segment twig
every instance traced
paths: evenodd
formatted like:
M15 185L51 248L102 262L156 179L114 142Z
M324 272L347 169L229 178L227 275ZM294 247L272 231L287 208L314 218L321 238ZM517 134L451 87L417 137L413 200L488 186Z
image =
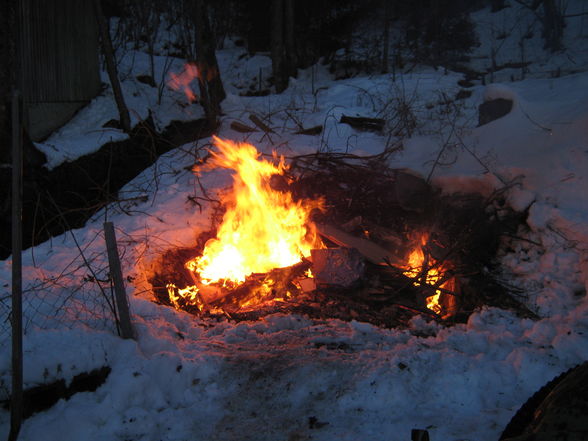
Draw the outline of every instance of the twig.
M426 316L434 319L437 321L441 321L441 320L437 314L432 311L428 310L421 309L401 304L395 303L394 303L389 306L392 306L407 310L417 314L426 315Z
M530 116L523 108L519 102L519 107L524 116L533 124L542 130L545 131L551 135L553 131L552 130L552 129L541 125L531 118Z
M456 134L457 137L460 143L460 146L474 158L486 171L496 177L503 185L507 186L508 182L498 174L491 170L487 164L485 163L468 147L459 134Z
M76 246L85 265L90 272L94 279L99 280L99 279L94 270L89 263L78 241L73 232L73 230L69 229L72 238ZM116 313L114 305L108 297L104 289L100 283L98 283L99 290L107 303L112 313L116 318ZM64 223L69 226L59 207L56 203L52 196L48 194L49 198L57 211L61 216Z
M451 137L455 131L455 127L453 124L451 127L451 131L440 150L426 179L426 183L430 183L431 178L436 168L440 163L441 158L450 144L449 142L451 138Z

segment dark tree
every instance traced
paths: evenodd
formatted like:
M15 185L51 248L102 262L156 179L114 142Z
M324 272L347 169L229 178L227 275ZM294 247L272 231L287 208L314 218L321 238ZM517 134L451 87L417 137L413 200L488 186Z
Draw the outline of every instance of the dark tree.
M250 53L269 53L272 59L274 84L278 93L287 87L289 77L296 75L297 69L309 67L323 57L328 60L336 50L349 45L353 27L366 10L372 9L377 0L367 0L360 2L353 0L250 0L245 2L222 0L222 4L230 3L228 10L232 17L223 21L232 23L231 34L241 36Z
M562 10L555 0L515 0L520 4L533 11L542 24L543 35L545 42L545 48L553 52L557 52L563 48L562 40L565 23Z
M141 1L130 1L126 3L127 7L126 13L130 19L134 20L135 33L134 38L137 43L140 40L145 43L150 62L150 75L154 83L156 78L155 71L155 64L154 60L155 54L155 44L157 40L161 25L161 18L166 7L170 7L168 3L161 0L145 0Z
M0 69L0 145L3 150L8 150L10 145L10 120L9 115L11 90L16 84L16 74L18 68L16 64L16 43L17 5L16 0L7 0L0 16L0 59L3 65ZM8 161L7 151L3 151L0 156L4 161Z
M123 130L128 133L131 131L131 123L128 109L126 105L120 84L114 51L110 35L109 26L109 22L103 13L100 0L94 0L94 5L100 36L102 48L106 63L108 73L119 113L120 123Z
M193 18L195 29L195 43L196 61L199 72L200 101L204 109L207 118L211 124L216 124L221 109L220 104L226 95L222 82L215 52L216 46L216 41L210 25L208 3L203 0L193 0Z
M383 21L384 19L382 41L383 41L382 56L382 73L387 73L389 68L389 58L390 36L390 30L392 10L392 6L389 1L385 1L384 6Z
M295 76L297 67L294 37L294 12L292 0L272 0L271 9L272 16L271 25L271 50L272 66L275 89L279 93L286 89L290 76Z
M464 57L478 42L474 26L470 19L469 12L479 5L475 2L464 0L399 0L398 10L400 21L406 21L406 43L416 61L436 65L447 65L457 61ZM423 11L428 11L424 15Z
M546 48L553 52L560 51L563 47L562 43L564 24L565 24L562 16L562 12L556 4L555 0L543 0L542 7L543 5L543 29Z
M199 95L198 100L205 112L206 117L212 127L216 126L221 110L221 102L226 96L221 77L216 56L217 39L211 25L211 14L216 11L210 6L214 3L209 0L179 0L175 8L171 8L171 20L179 24L181 28L182 45L182 56L186 57L189 64L195 65L198 71ZM218 20L214 23L224 22L222 20Z

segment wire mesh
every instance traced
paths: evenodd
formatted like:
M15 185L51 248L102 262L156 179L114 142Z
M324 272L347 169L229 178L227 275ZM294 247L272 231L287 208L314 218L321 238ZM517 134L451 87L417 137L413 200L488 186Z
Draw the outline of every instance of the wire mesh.
M83 327L117 333L117 325L108 262L102 233L98 232L76 252L71 252L68 259L63 259L61 264L52 264L53 269L29 268L24 272L23 295L23 327L25 335L33 329L58 329ZM11 312L9 284L5 283L2 287L6 290L0 296L0 350L10 346L11 328L10 320Z

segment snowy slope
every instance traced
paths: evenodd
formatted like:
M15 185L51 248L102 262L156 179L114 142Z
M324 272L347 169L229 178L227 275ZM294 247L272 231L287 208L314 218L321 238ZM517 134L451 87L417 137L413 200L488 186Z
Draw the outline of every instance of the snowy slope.
M564 370L588 359L588 180L588 74L472 87L472 96L448 108L443 98L457 94L460 75L424 68L393 81L386 76L360 77L334 82L320 64L300 74L283 95L240 97L238 85L247 85L260 69L267 69L268 58L248 59L249 80L237 69L239 50L233 47L220 54L221 70L228 92L219 137L248 141L268 152L274 149L286 155L322 150L373 154L395 138L356 130L337 122L341 115L390 116L400 101L408 104L418 123L390 164L429 175L441 148L454 159L451 166L435 168L431 178L447 192L470 190L486 192L518 178L509 200L517 209L529 209L530 242L518 241L502 260L514 283L524 288L527 304L543 318L534 322L495 308L474 312L466 324L444 327L415 317L408 329L380 329L364 323L309 319L303 316L271 315L257 322L206 321L152 302L144 274L165 249L192 244L198 233L209 226L210 207L204 204L201 211L187 200L187 195L202 195L189 168L209 139L170 152L120 191L121 198L143 197L102 210L85 227L73 232L93 267L105 273L102 221L114 221L121 250L137 341L125 341L115 337L106 312L94 311L83 322L69 313L41 323L35 319L28 323L25 341L25 386L66 378L107 364L113 369L106 382L94 393L80 393L24 421L21 440L304 440L410 439L411 428L428 429L432 440L495 440L516 410L537 388ZM87 292L99 295L96 285L80 283L86 272L70 232L23 253L27 292L26 314L51 314L52 300L72 296L82 308L91 306ZM69 141L93 149L98 143L89 133L114 116L112 104L100 97L51 139L54 165L67 156ZM176 92L166 91L162 105L156 105L156 91L128 77L124 91L138 87L133 107L142 116L150 106L161 125L173 118L192 118L202 110L196 105L189 105ZM510 97L515 103L510 115L476 129L478 104L490 97ZM252 111L278 132L270 138L258 132L246 136L229 129L233 120L245 121ZM8 394L10 356L7 335L2 333L0 361L0 393ZM214 170L203 175L201 185L213 193L229 184L228 173ZM295 129L324 124L321 136L294 135ZM11 260L0 266L2 285L9 286ZM0 437L8 432L9 412L0 410ZM143 73L147 63L134 63L134 76Z

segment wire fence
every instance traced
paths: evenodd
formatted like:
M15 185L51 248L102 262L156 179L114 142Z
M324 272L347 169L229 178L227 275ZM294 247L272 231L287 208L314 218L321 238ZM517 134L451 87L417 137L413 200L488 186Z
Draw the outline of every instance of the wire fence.
M98 330L117 332L117 324L112 285L102 232L97 233L92 240L84 244L84 249L80 248L74 258L63 263L63 267L52 271L47 271L40 268L31 268L23 275L23 330L25 335L33 329L59 329L83 326ZM11 295L5 291L0 299L0 349L10 344L11 327L10 323L11 311ZM5 283L4 288L9 288Z
M25 343L28 334L48 330L78 329L110 332L121 336L121 328L115 300L115 294L103 231L94 231L89 239L85 235L83 249L74 238L76 246L51 259L50 270L37 266L23 266L22 321ZM1 285L0 304L0 359L0 403L6 404L14 399L14 344L12 330L11 284L4 280ZM26 361L27 355L25 350L24 357ZM73 231L70 235L75 238Z

